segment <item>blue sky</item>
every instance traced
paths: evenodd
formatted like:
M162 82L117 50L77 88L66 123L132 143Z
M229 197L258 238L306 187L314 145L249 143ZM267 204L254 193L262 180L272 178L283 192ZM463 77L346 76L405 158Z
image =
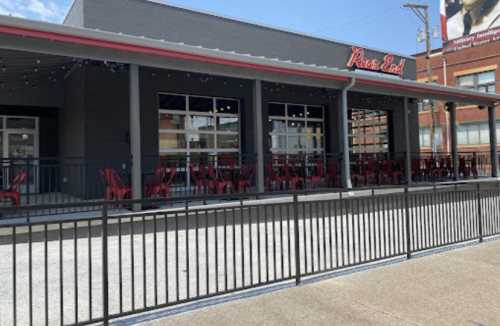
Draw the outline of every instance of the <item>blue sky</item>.
M402 0L255 0L250 1L244 0L173 0L163 2L216 13L232 17L321 36L405 54L413 54L424 50L424 44L416 41L417 29L424 27L411 11L401 6L408 1ZM61 22L73 0L0 0L0 14L9 14L17 16L54 22ZM439 22L439 0L414 0L413 2L430 4L431 27L438 26ZM440 38L433 40L434 47L440 46Z

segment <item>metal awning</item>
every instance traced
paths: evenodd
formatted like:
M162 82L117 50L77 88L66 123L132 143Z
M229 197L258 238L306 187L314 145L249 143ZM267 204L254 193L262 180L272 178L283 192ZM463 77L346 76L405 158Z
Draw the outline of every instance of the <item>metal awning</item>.
M73 27L6 16L0 16L0 48L18 50L78 58L113 61L136 64L153 67L191 71L231 77L267 80L308 86L338 89L348 83L354 78L357 81L353 90L372 93L415 98L458 102L488 106L495 105L500 99L500 95L432 84L424 84L413 81L370 75L358 72L282 60L201 47L104 31Z

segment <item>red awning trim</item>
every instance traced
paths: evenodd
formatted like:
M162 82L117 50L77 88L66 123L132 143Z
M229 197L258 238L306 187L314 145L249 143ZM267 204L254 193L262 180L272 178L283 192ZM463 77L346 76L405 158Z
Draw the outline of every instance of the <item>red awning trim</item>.
M441 90L429 90L422 88L414 86L410 86L400 85L383 81L376 81L359 78L357 78L357 84L360 84L370 86L375 86L379 87L382 86L386 86L392 89L395 89L411 91L418 93L425 94L429 93L430 94L440 95L447 96L453 96L462 98L467 99L474 99L482 101L491 101L491 99L483 97L479 95L468 95L460 93Z
M318 78L329 80L343 81L347 82L350 78L343 76L336 76L331 74L312 72L296 69L275 67L257 64L247 63L239 61L219 58L208 56L191 54L175 51L122 43L95 39L85 37L61 34L57 33L26 29L7 26L0 26L0 32L6 34L38 38L90 46L94 46L117 50L168 57L178 59L191 60L201 62L228 65L243 68L247 68L269 72L273 72L305 77Z
M247 68L261 71L328 80L347 82L352 78L346 76L342 76L326 73L314 72L291 68L277 67L261 64L250 63L234 60L219 58L211 56L186 53L182 52L137 45L73 35L31 29L0 25L0 33L12 35L50 40L111 49L166 57L208 63L226 65L242 68ZM357 84L370 86L385 87L393 89L412 91L423 94L432 94L465 98L489 102L493 100L477 95L468 95L457 92L441 90L430 90L414 86L402 85L386 81L374 80L358 77Z

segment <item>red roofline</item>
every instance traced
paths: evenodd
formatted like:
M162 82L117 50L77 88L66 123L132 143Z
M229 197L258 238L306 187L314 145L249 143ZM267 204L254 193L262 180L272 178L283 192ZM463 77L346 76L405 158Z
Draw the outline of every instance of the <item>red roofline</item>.
M201 62L228 65L243 68L247 68L270 72L275 72L293 75L341 81L348 81L349 77L331 75L331 74L313 72L309 72L297 69L285 68L281 68L257 64L247 63L235 60L224 59L208 56L184 53L183 52L153 48L149 47L95 39L85 37L69 35L7 26L0 26L0 32L3 33L13 35L38 38L78 44L131 52L168 57L178 59L191 60Z
M0 33L19 36L52 40L69 43L92 46L130 52L161 56L178 59L225 65L242 68L247 68L261 71L279 73L289 75L348 82L351 77L343 76L338 76L327 73L313 72L290 68L277 67L261 64L248 63L236 60L224 59L211 56L192 54L176 51L155 48L151 47L104 40L80 36L31 29L0 25ZM476 95L466 95L450 91L446 91L430 90L413 86L406 86L400 85L386 81L378 81L357 77L357 84L373 86L381 86L396 89L413 91L419 93L425 93L474 99L485 101L491 101L491 99Z

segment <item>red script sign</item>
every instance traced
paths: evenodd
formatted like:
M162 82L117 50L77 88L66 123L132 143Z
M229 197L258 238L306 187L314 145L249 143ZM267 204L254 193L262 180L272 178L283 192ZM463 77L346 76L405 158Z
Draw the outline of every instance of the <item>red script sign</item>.
M365 57L364 49L357 47L353 46L351 56L347 64L347 67L381 72L396 75L403 76L406 60L402 58L398 64L394 63L395 58L393 54L387 54L384 58L382 62L377 59L369 59Z

